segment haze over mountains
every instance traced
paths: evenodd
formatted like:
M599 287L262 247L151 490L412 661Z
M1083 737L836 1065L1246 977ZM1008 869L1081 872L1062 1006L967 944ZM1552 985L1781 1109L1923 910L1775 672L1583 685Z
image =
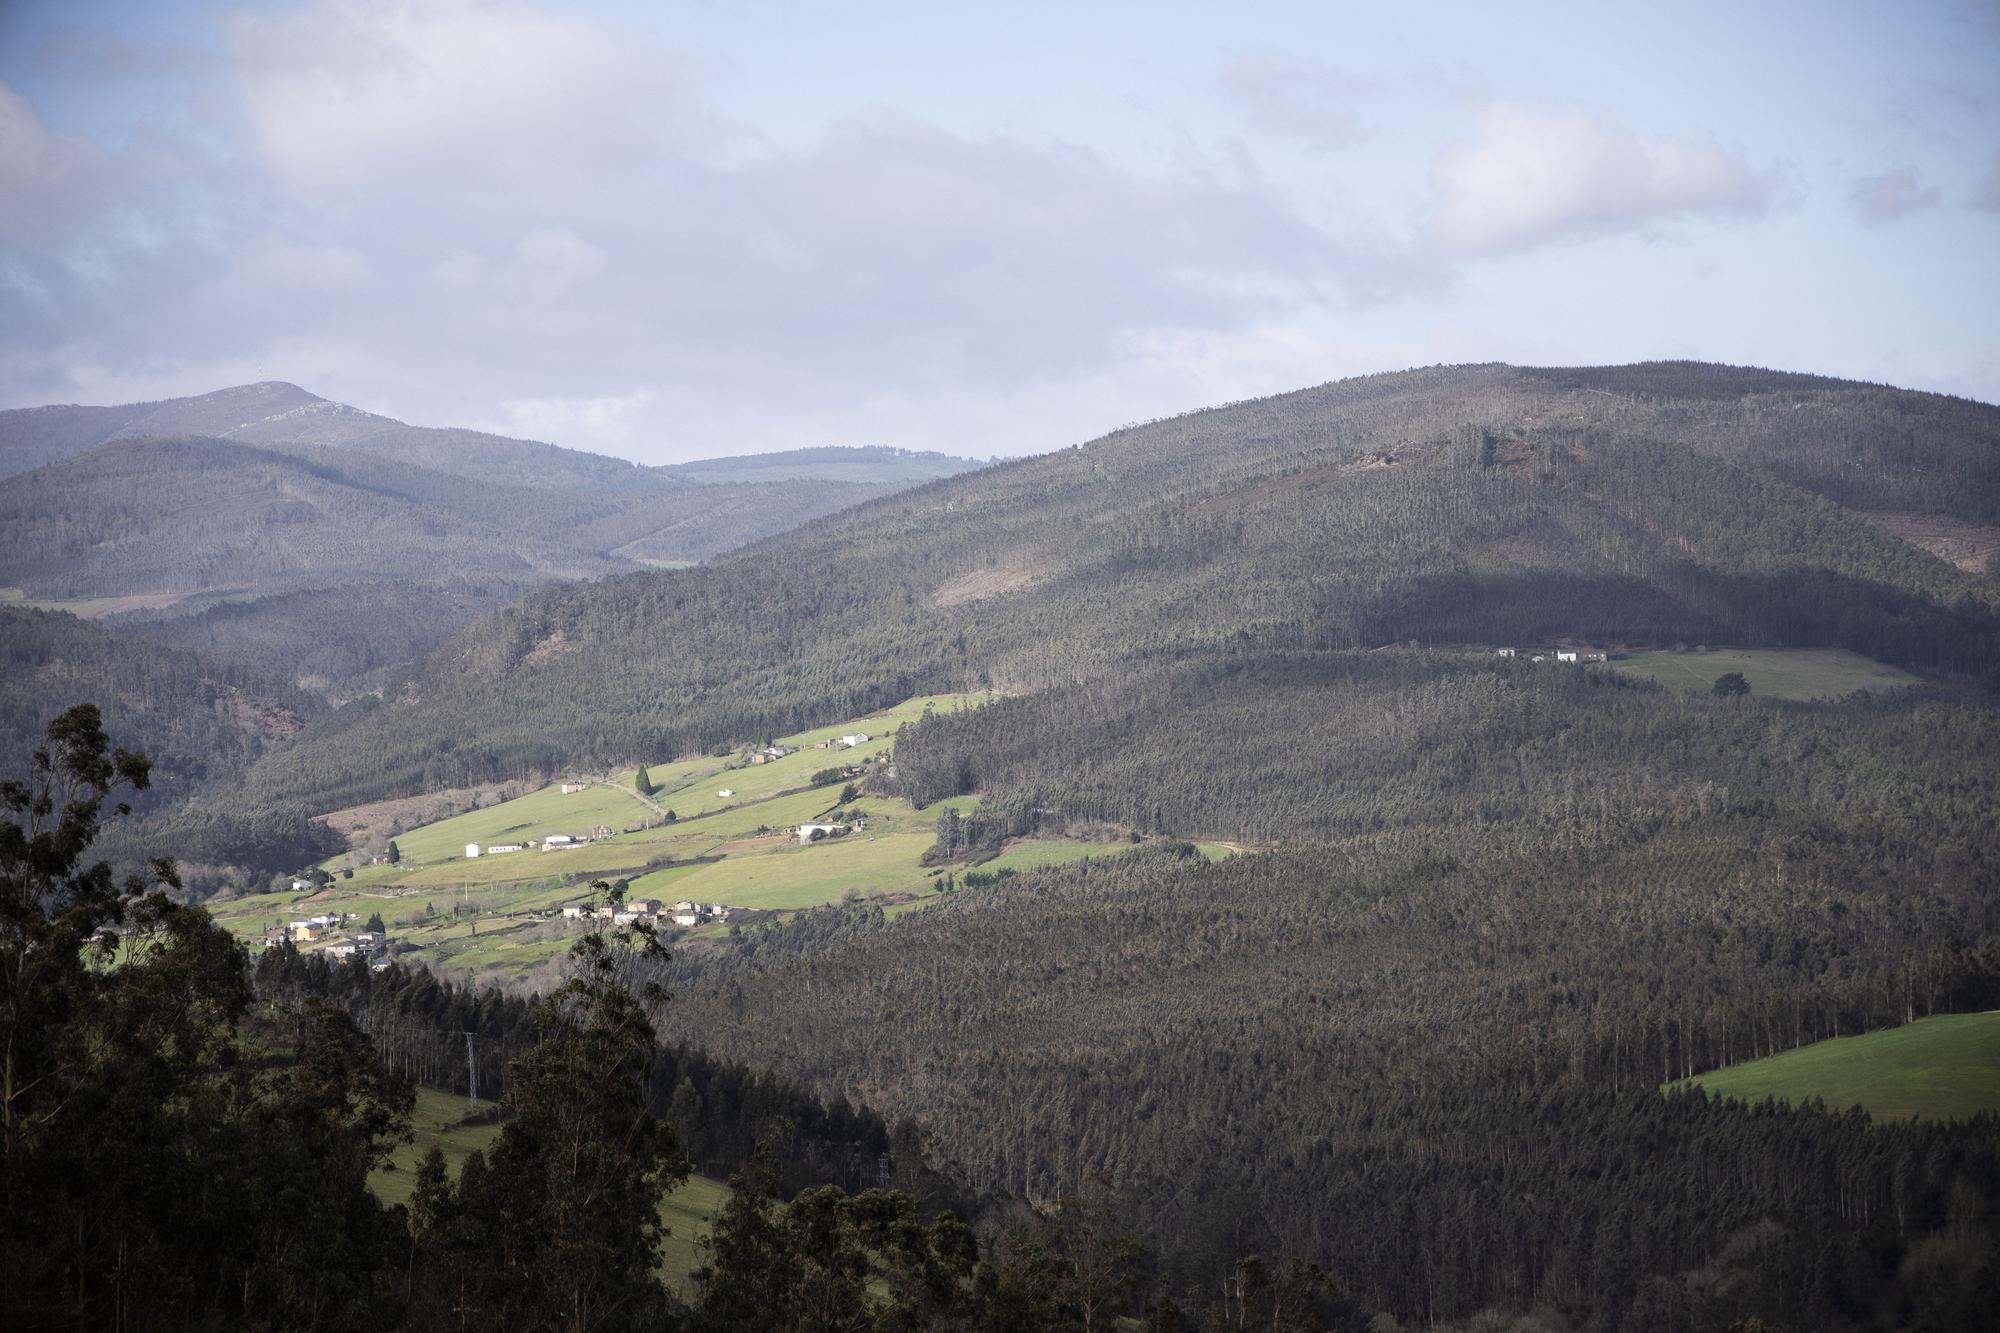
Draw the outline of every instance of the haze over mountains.
M103 599L87 609L176 644L208 650L324 684L343 683L416 656L470 617L538 584L701 560L922 479L978 466L968 460L882 449L823 450L653 468L541 443L464 430L415 427L316 397L293 385L265 382L186 399L113 408L45 407L0 413L0 524L11 537L0 557L0 584L24 599L58 602Z

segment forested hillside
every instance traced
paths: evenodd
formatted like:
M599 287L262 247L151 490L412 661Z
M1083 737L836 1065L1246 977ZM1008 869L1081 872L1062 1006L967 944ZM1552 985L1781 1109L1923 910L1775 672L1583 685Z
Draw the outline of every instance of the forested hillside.
M408 688L259 763L252 789L325 804L640 753L695 752L939 687L997 686L1000 701L905 727L881 787L919 802L978 795L970 814L941 819L932 860L967 879L940 907L904 916L829 908L677 962L672 1032L710 1034L729 1055L915 1118L976 1186L1052 1202L1108 1172L1123 1216L1196 1300L1248 1253L1310 1259L1364 1307L1418 1322L1542 1308L1586 1326L1700 1329L1755 1311L1781 1327L1844 1327L1977 1306L1996 1272L1960 1225L1962 1199L1999 1193L1988 1124L1881 1128L1804 1109L1779 1113L1658 1093L1661 1082L1842 1032L2000 1000L1995 682L2000 653L2000 584L1885 531L1883 512L1992 520L2000 411L1925 395L1754 371L1669 365L1571 373L1476 367L1381 376L1130 428L1084 447L929 484L705 566L539 592L448 641ZM1528 660L1537 649L1718 644L1847 648L1929 679L1894 694L1802 703L1678 693L1598 667ZM1002 877L977 870L1009 837L1081 823L1239 842L1249 852L1217 867L1164 850Z
M129 745L153 757L153 786L130 799L145 819L137 828L121 824L107 839L107 849L130 860L165 847L189 865L189 880L210 888L215 877L203 867L301 865L342 845L342 840L297 802L233 802L191 812L182 805L191 791L228 786L262 754L287 743L326 708L324 701L278 674L159 644L136 650L132 642L68 614L0 607L0 752L5 762L0 778L19 778L36 741L50 720L77 703L92 702Z
M707 564L540 589L464 628L395 688L314 721L295 743L259 756L242 787L179 812L188 829L240 810L309 808L761 741L937 689L992 687L997 700L908 723L866 787L935 808L937 905L819 907L631 965L674 995L661 1035L802 1087L800 1159L846 1183L877 1133L811 1107L876 1106L934 1175L1062 1217L1102 1207L1092 1238L1143 1241L1153 1328L1183 1328L1179 1307L1279 1328L1285 1288L1312 1291L1313 1326L1634 1329L1971 1327L2000 1300L1995 1119L1876 1125L1863 1116L1722 1102L1662 1085L1825 1038L2000 1003L1999 581L1903 540L1883 515L1992 524L2000 409L1874 387L1725 367L1662 365L1573 372L1471 366L1373 377L1124 429L1097 442L888 495ZM1905 669L1890 691L1803 702L1666 686L1553 654L1554 647L1841 648ZM317 975L400 1066L436 1079L456 1058L444 1020L514 1042L519 1011L406 980ZM1035 870L982 868L1012 837L1080 828L1146 842L1131 852ZM1099 1313L1139 1314L1134 1282ZM1183 839L1238 847L1213 866ZM443 1203L485 1209L478 1180ZM1040 1281L1090 1263L1073 1248Z
M711 566L539 591L445 643L410 690L259 767L259 787L331 805L583 762L693 749L854 714L921 692L986 684L1018 692L1205 655L1549 641L1837 646L1940 677L1984 679L1996 661L2000 580L1958 568L1887 532L1854 509L1933 504L1968 521L1989 512L2000 450L2000 410L1929 395L1690 364L1599 374L1617 390L1494 365L1365 378L1126 429L1086 446L940 481L860 508Z
M415 427L321 399L287 384L257 384L193 398L115 408L52 407L0 412L0 586L13 598L120 619L115 627L289 673L304 683L351 693L371 674L422 656L461 625L541 584L702 560L970 462L892 450L817 450L698 464L688 473L471 431Z

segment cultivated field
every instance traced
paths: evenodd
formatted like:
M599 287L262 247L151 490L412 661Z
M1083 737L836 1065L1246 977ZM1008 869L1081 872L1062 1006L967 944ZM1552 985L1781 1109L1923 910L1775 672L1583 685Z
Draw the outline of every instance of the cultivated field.
M967 695L915 699L879 714L781 739L799 752L756 766L740 755L649 765L658 803L683 816L668 824L632 794L632 770L604 776L607 783L564 795L554 784L516 798L397 834L400 864L351 867L345 856L322 863L337 878L321 891L269 893L209 904L215 918L245 940L260 942L265 928L325 912L353 913L357 927L378 913L402 956L455 974L504 983L528 983L592 926L560 917L561 906L591 900L593 880L629 880L628 897L721 904L739 911L687 933L695 941L721 938L740 925L829 903L864 900L898 912L936 898L950 871L920 865L944 809L971 810L979 798L965 795L918 810L904 800L863 796L840 808L866 823L845 836L802 845L789 830L836 807L845 782L811 787L814 773L888 754L896 727L932 708L971 706ZM1129 849L1129 842L1020 838L976 871L1025 870ZM588 833L595 822L633 830L572 849L463 856L465 843ZM819 751L814 742L849 732L866 732L872 739L856 747Z
M1717 649L1704 652L1645 651L1610 664L1613 669L1658 681L1676 690L1707 691L1722 674L1738 671L1749 681L1753 695L1794 700L1841 697L1859 690L1892 689L1919 683L1917 677L1843 649Z
M1745 1101L1773 1099L1794 1104L1817 1098L1836 1111L1858 1106L1879 1119L1961 1119L1983 1112L2000 1112L2000 1010L1981 1013L1936 1016L1892 1029L1825 1041L1767 1058L1714 1071L1688 1081L1718 1095Z

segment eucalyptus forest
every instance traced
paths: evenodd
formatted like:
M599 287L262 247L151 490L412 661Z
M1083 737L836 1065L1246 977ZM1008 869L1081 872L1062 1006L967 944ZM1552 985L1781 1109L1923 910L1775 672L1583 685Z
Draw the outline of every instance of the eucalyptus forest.
M0 1323L10 1328L556 1328L576 1330L1951 1330L1990 1327L2000 1304L2000 1103L1968 1116L1875 1116L1843 1104L1714 1096L1688 1080L1837 1039L2000 1007L2000 564L1965 552L2000 527L2000 409L1939 395L1757 369L1665 362L1578 370L1459 365L1364 377L1127 427L1080 446L967 471L936 455L810 451L665 471L636 499L587 463L488 440L493 491L404 475L445 457L357 458L344 431L218 466L311 477L357 505L364 477L434 488L373 512L387 546L418 559L446 514L558 546L588 528L595 563L511 579L409 583L353 525L313 554L353 572L349 602L309 576L252 605L85 621L59 610L5 609L0 845ZM923 814L921 899L840 893L703 930L609 920L633 888L552 871L547 904L606 903L543 984L427 966L420 952L344 961L306 935L247 946L206 911L278 887L303 917L353 849L326 815L490 786L525 792L622 767L621 802L694 758L744 756L715 799L733 798L786 737L950 693L971 705L904 713L880 759L798 756L850 847L887 803ZM789 488L801 506L777 529L681 569L606 562L721 486ZM77 591L125 558L176 578L174 542L137 531L122 555L22 484L20 574ZM56 468L223 458L170 412L171 438L106 441L122 417L62 418L22 477ZM416 1090L464 1098L490 1139L453 1162L433 1143L387 1205L380 1176L413 1141ZM703 863L763 849L819 857L828 828L743 818ZM1759 666L1810 659L1870 670L1870 688L1774 691ZM370 622L314 673L286 616L333 622L343 606ZM532 531L511 468L582 475ZM720 1201L695 1236L669 1234L668 1203L691 1181L715 1181ZM1089 845L1089 857L1010 864L1021 842ZM456 838L421 893L443 895L463 868ZM292 559L249 528L243 551Z

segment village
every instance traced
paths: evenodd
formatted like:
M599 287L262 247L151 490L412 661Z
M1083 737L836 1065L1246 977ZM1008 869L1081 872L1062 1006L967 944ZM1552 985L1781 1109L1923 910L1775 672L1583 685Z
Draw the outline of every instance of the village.
M641 925L696 951L724 946L733 935L814 907L867 902L892 915L914 909L955 888L949 869L924 861L944 812L971 810L979 798L965 795L918 810L905 800L869 791L868 774L891 763L895 732L933 710L978 706L981 695L916 697L851 721L739 747L599 771L551 774L539 787L458 795L358 812L347 828L353 848L258 891L213 903L217 918L250 944L283 945L357 966L389 967L389 959L507 984L534 985L590 930ZM987 877L1124 850L1131 845L1121 830L1093 826L1013 840L980 869Z
M1545 663L1552 657L1557 663L1604 663L1625 658L1626 653L1568 647L1557 647L1544 652L1534 652L1526 659L1533 663ZM1510 647L1499 647L1494 650L1497 657L1505 659L1515 659L1519 657L1517 649Z

